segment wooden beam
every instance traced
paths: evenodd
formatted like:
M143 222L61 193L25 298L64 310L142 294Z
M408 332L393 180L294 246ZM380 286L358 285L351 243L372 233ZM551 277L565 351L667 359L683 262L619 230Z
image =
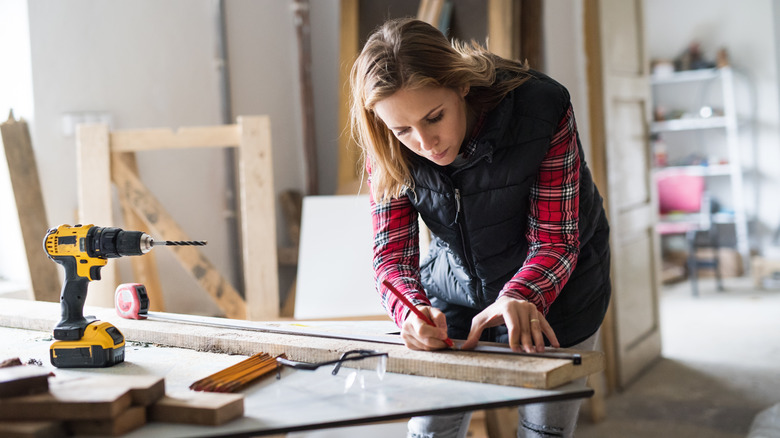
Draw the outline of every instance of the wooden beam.
M149 310L154 311L165 311L165 300L159 276L157 265L156 253L153 251L141 257L131 257L130 259L136 281L143 283L147 292L149 300ZM127 197L121 196L119 200L125 223L126 230L145 230L146 224L129 203ZM138 167L136 157L134 152L121 152L116 154L117 158L125 162L129 170L138 176Z
M235 125L220 125L204 127L182 127L175 131L168 129L128 130L119 130L110 133L111 152L128 152L167 149L190 148L227 147L237 147L241 139Z
M309 0L292 0L295 17L295 24L297 40L300 93L302 114L303 148L305 168L306 195L319 195L317 148L316 144L314 104L312 74L310 5Z
M166 240L191 240L160 203L118 155L114 154L111 161L112 173L120 195L126 199L128 203L143 220L152 233ZM222 311L230 318L244 319L246 315L246 307L242 298L217 270L201 253L196 247L177 247L169 247L186 271L190 273L207 293L211 296Z
M240 136L239 186L240 197L244 282L247 318L252 319L275 319L279 317L280 305L279 297L275 194L273 180L273 163L271 151L271 135L270 120L268 116L238 117Z
M531 68L540 71L545 71L544 47L543 43L544 37L544 30L543 26L544 20L542 0L522 0L520 3L520 10L517 18L519 35L515 45L518 49L513 51L515 58L527 60Z
M27 123L23 120L16 120L11 112L7 121L0 124L0 130L18 215L23 243L28 266L33 294L36 300L58 302L61 286L57 265L50 261L42 249L41 243L46 231L53 224L48 224L35 157Z
M515 13L519 7L514 0L488 0L488 34L487 47L489 51L504 58L513 59L517 58L517 27L515 21Z
M357 193L360 186L360 176L362 172L357 168L360 160L361 150L351 137L349 117L350 105L350 88L349 79L352 66L359 52L358 0L342 0L340 7L339 66L339 123L341 135L338 140L338 194L352 194Z
M112 194L111 188L109 132L108 126L104 124L77 125L76 134L78 206L78 222L82 224L91 224L104 227L114 226ZM117 263L110 262L101 269L101 280L90 282L88 295L86 303L92 305L113 306L114 294L118 281Z
M415 351L398 344L270 333L232 329L201 324L185 324L160 320L130 320L117 318L114 309L90 308L86 310L101 320L110 320L130 341L151 342L176 347L233 354L251 355L260 351L276 356L283 353L293 360L312 362L337 359L343 352L355 349L371 349L388 352L387 372L542 389L554 388L603 369L603 354L595 351L575 351L582 355L582 364L574 365L571 360L543 358L508 354L492 354L461 350ZM58 304L52 303L0 299L0 326L47 331L56 323ZM327 330L339 333L372 335L386 332L377 330L375 322L359 321L339 323L325 322L318 325L310 320L306 328ZM219 324L222 318L198 318ZM575 350L561 349L562 352L571 353ZM295 327L300 324L292 321L290 327ZM398 336L384 335L393 338L396 343Z

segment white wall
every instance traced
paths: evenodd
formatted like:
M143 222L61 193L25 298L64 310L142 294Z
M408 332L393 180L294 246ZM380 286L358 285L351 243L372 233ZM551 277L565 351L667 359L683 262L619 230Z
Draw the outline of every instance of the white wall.
M66 2L30 0L29 16L36 123L32 133L50 223L74 223L76 207L75 139L61 135L60 122L63 113L86 111L109 112L113 118L113 129L213 125L221 123L217 61L216 2L208 0L132 1L77 0ZM271 118L276 190L301 187L299 112L294 30L289 1L267 0L257 2L231 1L227 3L228 38L234 115L268 114ZM204 253L234 285L232 265L237 262L234 243L229 239L226 218L226 174L223 151L213 150L143 152L138 156L141 178L191 237L210 241ZM160 264L161 279L170 311L214 313L217 308L164 248L155 250ZM122 225L118 214L114 223L97 225ZM129 261L124 259L111 262L124 263L123 274Z
M0 53L4 59L0 70L0 122L5 122L12 108L16 117L25 119L30 125L34 125L33 101L30 56L27 2L23 0L0 0ZM2 242L0 246L0 279L23 285L30 284L29 273L14 196L11 187L7 164L4 154L0 154L0 217L0 229L4 230ZM29 243L37 246L40 245L46 230L41 230L41 241Z
M546 66L546 73L568 88L570 93L578 129L587 160L590 160L588 97L586 62L583 15L583 0L544 2L544 55Z
M727 48L732 66L749 78L755 88L756 102L756 151L751 150L749 137L743 138L745 145L742 157L747 170L746 179L748 193L743 194L747 203L749 217L754 216L759 220L758 229L751 229L752 239L761 253L777 253L777 248L771 242L771 234L780 224L780 204L775 199L780 187L780 114L778 110L777 68L773 5L772 0L756 0L745 2L736 2L728 0L653 0L645 2L648 54L650 58L672 59L680 55L692 41L699 41L706 58L714 59L716 51L722 47ZM755 177L751 177L751 168L755 168Z

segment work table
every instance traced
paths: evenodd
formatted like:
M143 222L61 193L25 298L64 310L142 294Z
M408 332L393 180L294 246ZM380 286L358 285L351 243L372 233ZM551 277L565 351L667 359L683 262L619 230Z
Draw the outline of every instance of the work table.
M558 400L589 397L593 391L567 383L550 388L526 388L520 386L477 382L396 372L409 364L421 361L433 375L438 360L447 368L469 367L469 359L451 358L467 352L411 352L402 346L371 343L370 348L389 352L388 371L382 380L371 370L362 370L366 386L353 385L346 391L346 380L354 370L345 369L335 376L331 375L332 367L323 367L315 371L282 369L280 380L271 375L244 390L244 416L221 426L201 426L152 422L123 436L129 437L167 437L254 436L393 420L419 415L464 411ZM342 340L312 339L278 341L281 335L221 329L211 332L205 327L188 327L168 322L123 320L99 309L87 309L84 314L103 313L99 317L116 325L127 337L125 362L109 368L97 369L55 369L49 363L48 352L53 324L46 321L58 319L57 304L0 299L0 360L17 356L24 362L33 359L40 361L60 379L90 376L154 375L165 378L166 393L172 395L186 393L191 383L245 359L250 354L263 351L276 355L273 346L282 344L292 351L337 355L353 344L365 349L363 342L351 343ZM194 348L181 348L143 339L146 328L157 330L159 339L167 339L159 323L176 332L182 343ZM575 378L601 369L604 361L598 353L584 355L581 368L572 367ZM375 325L356 322L340 322L354 330ZM488 366L497 366L508 358L487 360ZM200 336L211 337L208 348L198 340ZM27 325L22 328L11 328L7 325ZM34 306L36 314L26 314ZM517 356L518 363L525 361ZM131 327L147 327L142 330ZM319 356L312 361L323 360Z

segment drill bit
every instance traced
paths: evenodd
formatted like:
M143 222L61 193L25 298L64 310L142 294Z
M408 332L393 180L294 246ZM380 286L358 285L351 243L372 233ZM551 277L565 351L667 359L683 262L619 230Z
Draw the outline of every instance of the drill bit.
M205 246L207 243L207 241L153 241L152 245L155 246Z

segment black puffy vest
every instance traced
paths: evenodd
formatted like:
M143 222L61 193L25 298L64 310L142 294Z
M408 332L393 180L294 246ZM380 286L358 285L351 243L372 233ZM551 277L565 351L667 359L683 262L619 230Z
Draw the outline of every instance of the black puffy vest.
M412 157L412 177L416 186L406 194L432 233L431 250L421 264L423 286L433 305L446 313L450 338L464 339L468 334L472 318L495 300L503 287L522 266L528 251L526 235L530 190L559 123L570 105L569 93L563 86L541 73L531 72L533 77L507 95L497 107L488 114L480 134L476 151L465 166L455 169L444 168L416 155ZM580 252L575 270L546 316L562 346L571 346L592 335L602 322L610 296L608 226L601 199L584 159L582 148L578 138L581 165L580 174L579 231ZM506 342L506 329L503 327L483 332L483 340Z

